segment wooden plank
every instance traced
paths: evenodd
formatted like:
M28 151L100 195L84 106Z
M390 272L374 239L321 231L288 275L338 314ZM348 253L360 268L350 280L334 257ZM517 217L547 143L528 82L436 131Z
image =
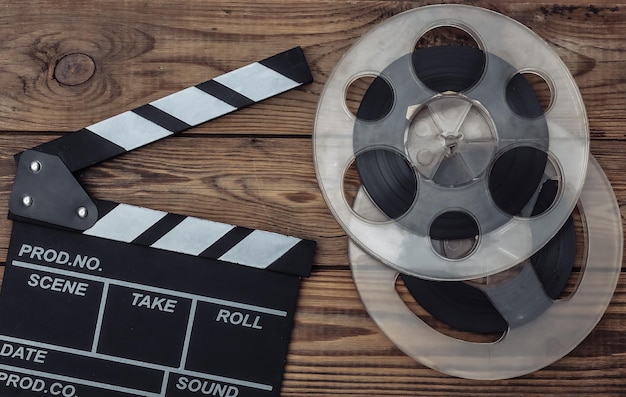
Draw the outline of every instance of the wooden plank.
M11 1L6 3L0 18L0 34L4 39L0 49L3 90L0 94L0 130L71 131L296 45L302 45L314 71L315 84L245 110L235 123L220 119L197 130L213 133L310 134L317 99L330 72L345 50L380 19L422 4L418 2L361 1L357 2L297 2L295 7L279 1L243 2L207 2L191 1L184 7L176 3L164 3L155 10L141 2L103 2L95 6L88 1L56 4L52 7L37 7L29 3ZM551 44L573 73L589 109L594 137L622 138L619 127L624 116L623 107L625 77L620 73L626 61L621 53L626 46L624 34L626 12L617 5L606 6L537 4L510 2L497 5L480 1L482 6L500 11L526 24ZM55 79L55 67L64 56L75 53L87 54L95 63L95 74L86 83L73 86L64 85ZM281 113L280 123L267 116ZM606 28L597 29L599 22Z
M365 32L397 13L427 3L423 1L220 1L189 0L148 3L141 1L77 1L67 2L6 0L0 7L0 178L0 212L6 213L15 166L12 155L25 149L272 54L301 44L313 71L314 83L199 127L179 137L171 138L81 172L78 176L88 190L101 198L313 239L319 242L313 275L303 283L282 395L414 396L587 395L622 396L626 394L626 281L623 273L613 300L596 329L570 354L543 370L512 380L482 382L452 378L413 361L391 343L368 316L351 279L347 254L348 239L326 206L315 177L311 139L317 102L326 80L345 51ZM591 149L612 182L622 213L626 218L626 175L623 171L626 136L623 131L626 97L626 5L600 2L593 5L576 0L564 5L534 1L470 2L501 12L521 22L544 38L572 71L586 105L592 137ZM12 222L0 219L0 262L5 261ZM411 307L430 324L441 326L414 303ZM92 59L94 74L85 80ZM85 54L72 62L71 54ZM349 181L349 189L356 189L354 179Z

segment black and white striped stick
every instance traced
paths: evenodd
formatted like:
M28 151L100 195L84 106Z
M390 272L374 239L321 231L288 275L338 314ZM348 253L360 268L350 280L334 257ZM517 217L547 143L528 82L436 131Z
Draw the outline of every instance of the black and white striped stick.
M205 82L112 117L34 148L30 150L60 158L69 171L73 172L164 138L312 81L311 73L301 48L297 47L227 73ZM33 217L28 211L37 207L33 204L24 205L12 203L11 217L16 220L42 222L75 229L86 235L223 261L261 269L268 269L300 276L309 276L315 246L315 242L288 236L123 204L99 200L90 208L97 209L97 218L88 219L93 216L87 205L81 208L89 215L83 219L92 223L81 228L54 222L59 216L47 217L51 211L45 210L40 217ZM47 169L47 159L41 158L38 165ZM35 177L39 172L23 172L24 177ZM37 186L36 182L26 186Z
M33 148L34 150L58 156L72 172L100 162L188 129L312 81L312 76L301 48L297 47L232 71L207 81L156 100L150 103L101 121L75 132Z
M90 228L82 232L85 235L144 246L206 258L214 259L260 269L266 269L299 276L309 276L315 245L313 241L266 231L258 230L135 206L107 201L97 200L99 214L98 221Z

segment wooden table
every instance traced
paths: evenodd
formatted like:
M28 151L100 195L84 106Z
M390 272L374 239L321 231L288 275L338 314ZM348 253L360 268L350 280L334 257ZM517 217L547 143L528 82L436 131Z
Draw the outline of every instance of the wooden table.
M31 1L4 0L0 4L0 210L6 213L15 167L12 154L296 45L302 45L313 72L314 83L81 172L78 178L95 197L317 240L318 248L312 276L303 283L282 392L284 396L322 395L326 396L347 395L356 396L581 395L626 396L626 280L623 273L611 304L595 330L569 355L544 369L516 379L497 381L473 381L449 377L415 362L395 347L368 317L352 283L347 254L347 237L329 212L317 184L312 157L312 131L317 102L327 77L343 54L361 35L394 14L426 4L422 1L183 1ZM534 2L475 2L521 21L550 43L574 75L586 105L591 132L591 149L610 179L624 215L626 200L626 174L622 170L626 139L626 5L589 4L578 0L562 5ZM12 222L2 219L0 230L0 260L5 260Z

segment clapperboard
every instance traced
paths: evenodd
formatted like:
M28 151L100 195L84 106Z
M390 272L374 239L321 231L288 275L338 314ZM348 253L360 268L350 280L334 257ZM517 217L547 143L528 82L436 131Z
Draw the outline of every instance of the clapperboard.
M294 48L105 120L17 155L17 171L9 206L9 216L14 222L0 298L0 396L125 397L130 396L165 397L210 396L279 396L301 277L310 274L315 246L312 241L175 214L90 198L72 174L77 171L312 81L312 77L301 48Z

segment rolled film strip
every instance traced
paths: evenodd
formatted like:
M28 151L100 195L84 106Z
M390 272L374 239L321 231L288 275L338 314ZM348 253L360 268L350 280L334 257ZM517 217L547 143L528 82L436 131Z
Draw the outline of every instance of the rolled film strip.
M441 5L420 8L392 17L361 38L344 56L331 75L320 98L315 124L314 155L317 176L326 201L335 217L353 240L375 258L403 273L431 280L463 280L483 277L509 269L528 258L548 242L568 219L578 199L585 176L589 147L586 114L579 92L567 68L543 40L519 23L494 12L470 6ZM415 44L429 30L444 26L459 27L474 38L484 59L474 82L459 89L435 89L427 83L430 65L420 77L419 57L415 56ZM374 186L377 179L384 181L380 190L387 190L388 175L383 171L367 187L369 197L387 214L384 220L367 219L353 209L343 193L344 176L355 160L361 173L364 168L357 160L364 155L366 164L373 158L393 172L404 162L410 174L408 181L393 181L409 192L410 198L399 211L391 212L384 207L394 207L378 200ZM374 117L363 119L347 110L345 98L348 85L364 76L373 76L389 88L388 108ZM521 71L536 73L548 83L552 92L552 104L542 115L535 114L532 105L519 113L518 101L510 99L511 86L524 90L517 77ZM431 230L451 222L461 231L468 218L470 226L461 236L441 236L446 238L475 237L474 247L461 257L446 257L434 249ZM529 216L527 210L540 190L545 167L551 169L559 185L554 203L540 215ZM497 187L509 186L522 177L529 182L523 183L523 199L506 210L497 201ZM476 50L457 51L460 61L473 58ZM527 178L525 164L536 166L532 178ZM528 157L520 163L517 157Z
M617 283L621 268L623 244L620 212L610 184L597 162L591 157L578 208L582 215L584 226L585 253L579 281L573 293L563 300L549 298L532 269L524 262L517 265L514 272L500 278L494 277L491 282L479 284L506 322L506 331L500 339L491 343L468 342L445 335L431 327L410 310L396 290L397 271L376 260L351 241L349 252L354 281L369 314L388 337L404 352L426 366L454 376L475 379L505 379L524 375L549 365L569 353L589 334L600 319L609 304ZM369 200L362 191L355 201L355 207L384 218L383 214Z

